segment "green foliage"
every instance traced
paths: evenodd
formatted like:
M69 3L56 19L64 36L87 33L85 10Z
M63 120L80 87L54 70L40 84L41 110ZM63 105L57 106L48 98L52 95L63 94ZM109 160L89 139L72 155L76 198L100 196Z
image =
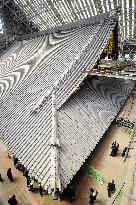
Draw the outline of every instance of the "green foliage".
M86 166L88 174L96 181L98 181L102 186L104 183L102 175L103 175L103 174L97 170L93 168L93 167L88 164L86 165L88 166Z

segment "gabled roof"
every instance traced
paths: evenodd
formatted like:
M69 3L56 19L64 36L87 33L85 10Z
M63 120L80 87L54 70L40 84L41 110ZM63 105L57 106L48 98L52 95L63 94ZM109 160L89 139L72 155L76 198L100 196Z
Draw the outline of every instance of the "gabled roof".
M64 189L90 153L94 148L108 127L120 108L122 104L135 85L131 81L103 79L99 80L86 81L85 85L78 94L71 96L77 89L87 76L89 72L99 57L116 23L116 16L107 13L101 20L85 25L44 35L37 38L17 42L1 57L0 70L0 83L1 105L0 109L1 119L0 135L3 139L5 143L21 161L44 186L50 188L58 187ZM90 138L88 123L91 126L93 131ZM80 153L77 147L79 142ZM110 86L111 81L114 86ZM97 103L101 101L102 105ZM105 124L105 117L107 120Z

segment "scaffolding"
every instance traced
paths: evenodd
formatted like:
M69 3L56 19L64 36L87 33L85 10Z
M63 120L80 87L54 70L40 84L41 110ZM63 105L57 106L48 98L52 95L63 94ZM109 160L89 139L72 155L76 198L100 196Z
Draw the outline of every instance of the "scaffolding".
M0 3L0 16L2 28L2 32L0 38L0 53L1 53L5 50L11 45L14 40L16 36L19 36L31 33L38 31L38 29L32 22L28 21L25 15L19 7L11 0L1 0Z

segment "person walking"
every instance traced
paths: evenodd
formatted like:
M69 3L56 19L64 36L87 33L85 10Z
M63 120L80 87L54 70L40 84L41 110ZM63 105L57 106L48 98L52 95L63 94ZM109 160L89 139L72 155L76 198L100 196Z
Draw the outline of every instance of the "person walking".
M12 199L13 205L17 205L18 203L16 199L16 196L14 195L13 194Z
M114 152L114 156L116 156L118 151L118 147L117 146L113 149L115 149Z
M94 189L92 187L90 190L89 201L89 203L90 205L93 204L93 195Z
M8 203L11 205L17 205L18 203L16 199L16 196L14 195L9 198Z
M43 196L42 191L43 193L43 190L40 182L39 187L39 189L41 197Z
M71 185L69 188L68 194L69 196L69 201L72 202L74 201L75 197L75 190L73 186Z
M94 189L93 196L93 203L95 201L98 194L98 191Z
M13 201L11 196L8 200L8 203L11 205L13 205Z
M96 200L96 196L98 195L98 191L92 188L90 190L90 194L89 199L90 197L89 204L92 205L93 205L95 200Z
M56 188L56 190L54 194L54 199L52 200L60 200L61 202L61 191L60 193L59 188Z
M114 193L116 191L116 187L114 181L115 180L112 180L111 185L111 193Z
M121 155L123 157L124 157L126 152L128 148L126 147L125 147Z
M11 168L9 168L7 172L7 176L10 182L13 182L13 178L11 170Z
M113 147L111 151L111 152L110 156L114 156L113 157L117 155L117 147Z
M113 179L112 182L109 182L107 188L108 193L108 197L111 197L111 193L112 195L116 190L115 184Z
M115 142L112 142L112 144L111 149L115 147Z
M33 186L34 182L31 178L30 187L29 191L33 191Z
M27 176L27 187L31 186L30 185L30 181L31 182L30 176Z
M3 180L1 176L1 173L0 175L0 182L3 182Z
M112 187L111 182L109 182L107 186L108 196L109 197L111 197L111 185Z
M25 176L27 178L29 175L28 176L29 172L27 169L27 167L24 168L23 176Z
M116 148L116 140L114 143L114 144Z
M14 157L13 162L14 162L14 166L16 166L18 162L18 158Z
M112 141L111 152L110 156L114 156L112 157L116 156L118 151L119 145L118 143L115 142L117 141L113 142Z
M118 142L117 145L117 151L118 153L119 146Z

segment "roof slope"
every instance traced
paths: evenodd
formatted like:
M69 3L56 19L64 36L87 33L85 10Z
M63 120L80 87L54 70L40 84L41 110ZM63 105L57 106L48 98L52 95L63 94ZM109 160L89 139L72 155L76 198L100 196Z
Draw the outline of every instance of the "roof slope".
M53 127L52 116L53 118L52 110L53 106L52 101L52 92L55 91L56 95L56 106L59 111L57 111L59 119L58 123L59 127L58 133L60 138L60 145L62 149L60 152L60 163L59 170L61 178L61 185L63 190L80 167L93 148L87 150L82 156L80 161L77 160L78 164L74 166L71 173L70 166L66 166L64 160L74 154L72 145L65 141L67 133L66 121L69 122L72 117L65 118L65 113L61 110L68 104L64 104L76 90L88 74L90 70L97 60L101 53L116 23L116 17L108 13L104 15L101 21L99 18L94 21L74 28L63 30L53 33L47 33L46 35L33 39L17 42L11 47L7 53L1 57L0 68L0 93L1 97L0 108L0 135L3 139L5 143L15 154L22 162L25 166L32 170L33 175L45 186L52 188L52 178L56 174L52 172L54 159L52 153L53 147L51 146L52 140ZM128 82L129 86L124 83L121 83L121 90L114 92L114 88L110 87L111 90L107 93L104 89L99 90L99 86L103 88L104 82L98 81L98 86L95 82L92 90L87 94L94 99L97 92L102 102L108 94L109 104L109 110L107 114L109 117L109 124L118 111L121 105L133 88L133 83ZM92 135L91 141L98 141L107 128L106 125L97 137ZM98 113L96 113L92 119L91 124L99 120ZM71 107L75 105L75 110L79 111L79 107L75 104L76 96ZM80 109L84 116L83 110L87 113L87 107ZM71 147L68 152L66 147L66 143ZM64 117L64 128L60 126ZM84 136L88 138L89 134L86 130ZM105 115L102 114L101 118L104 122ZM87 144L83 144L82 152ZM116 96L119 96L119 100L116 102ZM87 92L84 89L83 96ZM69 110L67 116L71 116ZM74 163L72 157L70 163ZM124 88L126 92L121 93ZM74 123L72 129L74 134ZM123 82L121 80L117 82ZM81 101L82 104L82 96Z
M60 163L60 174L62 183L64 187L68 184L73 177L90 154L104 134L119 111L127 97L128 97L134 87L134 83L131 81L126 81L121 79L102 77L96 77L91 79L87 79L84 84L79 91L68 100L60 109L58 113L58 133L60 140L61 148L59 157Z
M1 57L0 68L0 96L3 98L12 88L12 92L22 81L25 82L19 86L19 90L27 90L24 88L24 84L26 85L35 92L40 92L40 96L49 95L53 89L53 88L57 89L58 95L62 99L58 99L59 106L64 103L67 99L73 92L87 75L92 66L94 65L101 53L116 23L116 16L109 13L106 13L100 20L99 16L91 22L86 21L87 25L76 25L75 23L75 28L68 30L63 30L56 33L50 33L45 35L38 38L16 42L14 46L12 52L12 46L9 50L5 55ZM71 90L68 90L68 92L62 91L64 80L66 86L69 86ZM75 81L69 81L72 75ZM76 80L75 75L78 78ZM63 94L60 96L60 92ZM79 76L76 75L78 72Z

